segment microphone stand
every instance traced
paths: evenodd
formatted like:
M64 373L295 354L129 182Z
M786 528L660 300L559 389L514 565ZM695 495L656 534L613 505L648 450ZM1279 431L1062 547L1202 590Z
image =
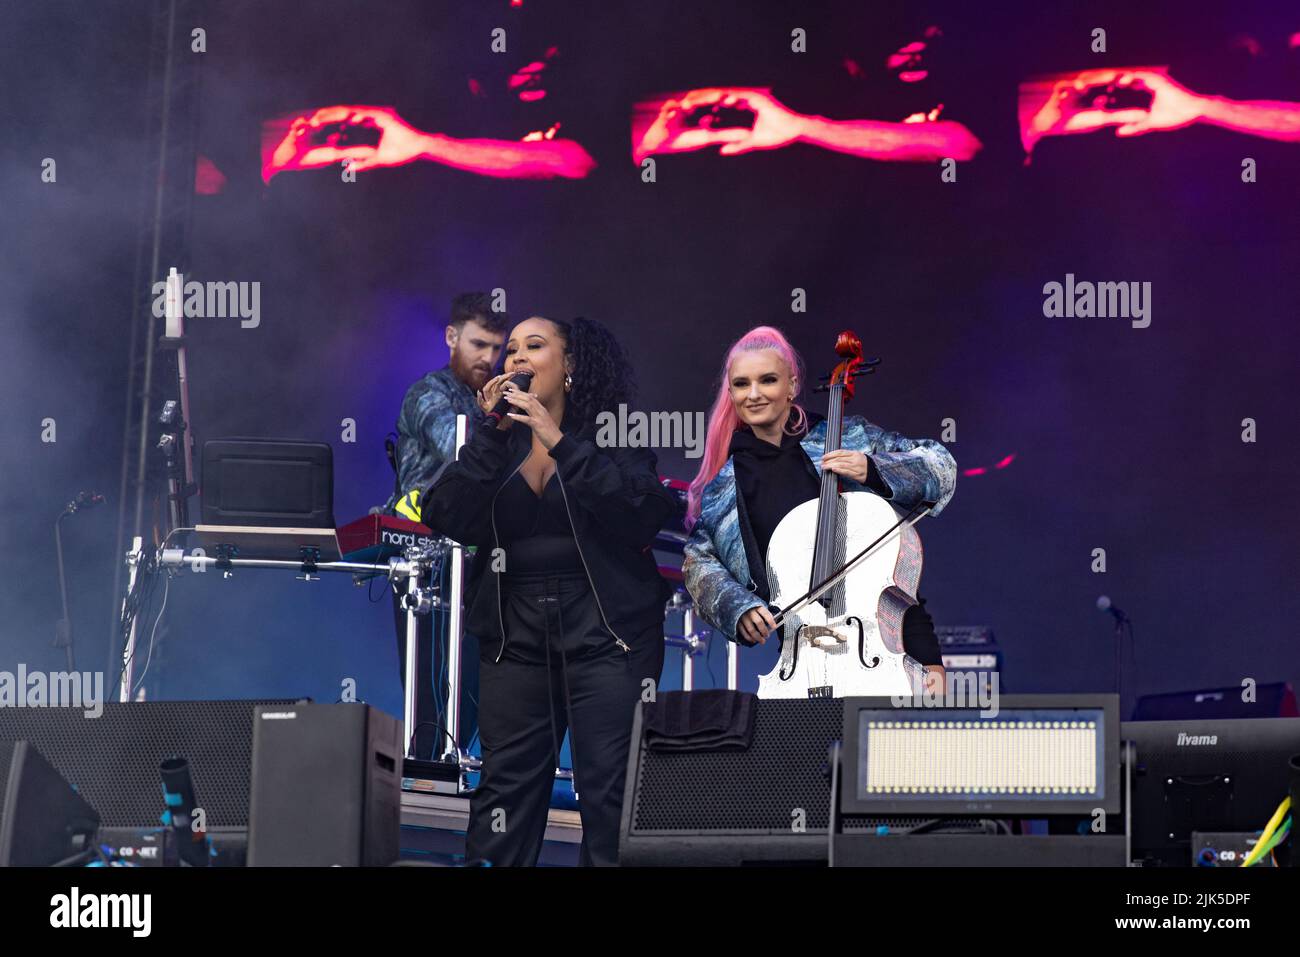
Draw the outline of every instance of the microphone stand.
M1124 644L1126 625L1128 629L1130 664L1132 664L1134 641L1132 623L1127 614L1111 603L1108 596L1100 596L1097 601L1097 608L1111 616L1114 621L1115 651L1114 666L1114 676L1120 711L1120 720L1126 720L1128 713L1125 709Z
M1114 614L1115 622L1115 668L1121 720L1128 720L1128 713L1125 709L1124 690L1123 650L1125 635L1125 625L1129 630L1130 654L1132 650L1132 624L1128 617L1121 612Z
M1123 621L1116 615L1115 624L1115 670L1121 722L1125 719L1123 685L1122 651L1123 645Z
M56 624L53 647L65 649L68 669L70 673L75 671L72 625L67 592L61 533L61 524L64 518L74 510L70 507L65 507L56 520L54 528L56 544L56 556L62 608L62 617Z

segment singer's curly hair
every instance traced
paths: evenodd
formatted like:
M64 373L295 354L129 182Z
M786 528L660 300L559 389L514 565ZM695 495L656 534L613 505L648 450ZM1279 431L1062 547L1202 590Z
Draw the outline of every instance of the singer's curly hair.
M571 412L581 425L594 425L598 414L604 411L616 413L620 403L631 404L636 392L633 370L622 347L607 327L597 321L581 317L570 320L548 318L565 340L564 351L573 360L572 387L566 399L566 419Z

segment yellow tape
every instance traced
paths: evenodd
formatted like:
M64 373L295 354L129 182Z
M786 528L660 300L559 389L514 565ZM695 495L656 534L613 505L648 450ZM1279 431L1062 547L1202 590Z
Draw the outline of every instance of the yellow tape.
M395 506L395 511L400 515L413 521L420 522L419 498L421 493L417 488L408 492Z

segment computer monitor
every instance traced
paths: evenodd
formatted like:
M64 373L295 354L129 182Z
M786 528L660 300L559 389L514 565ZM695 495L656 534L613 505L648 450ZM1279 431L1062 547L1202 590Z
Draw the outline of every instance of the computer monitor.
M1290 757L1300 754L1300 718L1260 718L1254 719L1125 722L1120 730L1124 739L1134 742L1136 750L1131 813L1134 860L1151 865L1191 866L1191 832L1255 832L1262 829L1288 793Z

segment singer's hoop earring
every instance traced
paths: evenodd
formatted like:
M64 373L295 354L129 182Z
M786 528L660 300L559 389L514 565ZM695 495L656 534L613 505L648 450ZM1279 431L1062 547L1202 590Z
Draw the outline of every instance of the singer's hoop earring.
M571 391L572 387L572 377L570 374L566 374L564 382L564 386L566 393Z

